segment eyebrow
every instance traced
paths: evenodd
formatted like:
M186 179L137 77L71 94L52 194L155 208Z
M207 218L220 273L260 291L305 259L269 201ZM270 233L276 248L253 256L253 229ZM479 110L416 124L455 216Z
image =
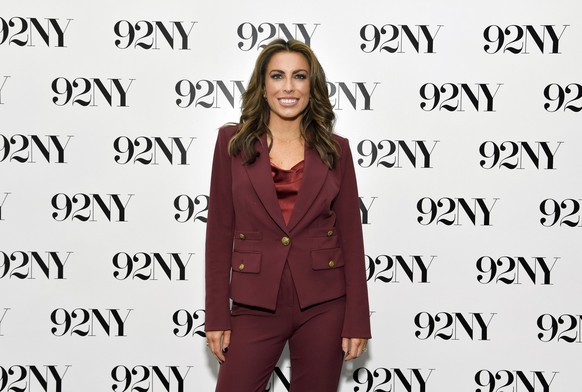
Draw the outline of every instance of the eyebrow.
M307 70L303 69L293 70L292 74L296 74L300 72L308 72ZM269 72L270 73L276 72L283 73L284 75L285 71L277 69L274 69Z

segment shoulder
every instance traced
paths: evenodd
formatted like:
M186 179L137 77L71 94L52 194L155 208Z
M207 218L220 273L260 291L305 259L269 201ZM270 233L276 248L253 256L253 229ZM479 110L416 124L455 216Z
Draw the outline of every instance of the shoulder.
M339 135L334 133L333 136L334 140L338 146L338 150L340 157L340 161L345 153L350 154L351 154L348 138Z
M217 139L218 143L227 144L239 129L239 125L234 123L227 123L218 129L218 134Z
M219 138L222 137L226 137L229 139L238 131L239 127L239 125L235 123L227 123L219 128L218 132Z
M335 142L341 147L345 147L343 146L349 147L349 140L347 137L339 135L340 134L334 133L333 132L333 137Z

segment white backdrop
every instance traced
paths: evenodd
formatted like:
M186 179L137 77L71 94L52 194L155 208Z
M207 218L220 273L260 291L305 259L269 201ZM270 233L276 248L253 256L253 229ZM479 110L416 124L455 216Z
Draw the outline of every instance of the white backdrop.
M580 297L582 212L581 150L582 66L582 6L576 1L495 1L476 4L451 0L275 3L264 1L18 1L1 0L0 7L0 392L145 391L212 391L218 367L205 348L203 278L205 219L212 151L218 126L239 119L240 98L262 45L276 37L301 39L313 48L327 72L330 96L338 117L336 131L350 139L358 177L366 249L373 338L367 355L344 366L340 391L369 392L487 391L572 392L582 381L582 301ZM282 358L269 385L269 391L288 391L289 360Z

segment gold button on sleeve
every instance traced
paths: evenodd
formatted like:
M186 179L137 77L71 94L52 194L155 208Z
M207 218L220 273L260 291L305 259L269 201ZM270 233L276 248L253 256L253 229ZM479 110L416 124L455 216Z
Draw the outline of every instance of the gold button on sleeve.
M238 268L238 269L242 271L242 269L243 271L245 267L244 263L241 263Z
M330 237L332 236L334 232L332 231L334 230L330 230L327 232L327 236Z
M245 234L241 233L240 232L239 237L241 240L245 240L246 238Z
M330 260L328 264L330 268L334 268L335 264L333 260Z

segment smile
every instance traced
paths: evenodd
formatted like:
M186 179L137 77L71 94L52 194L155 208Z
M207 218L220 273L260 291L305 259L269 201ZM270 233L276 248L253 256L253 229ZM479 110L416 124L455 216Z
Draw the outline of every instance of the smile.
M280 98L279 101L281 105L286 106L291 106L296 104L299 100L300 99L294 98Z

